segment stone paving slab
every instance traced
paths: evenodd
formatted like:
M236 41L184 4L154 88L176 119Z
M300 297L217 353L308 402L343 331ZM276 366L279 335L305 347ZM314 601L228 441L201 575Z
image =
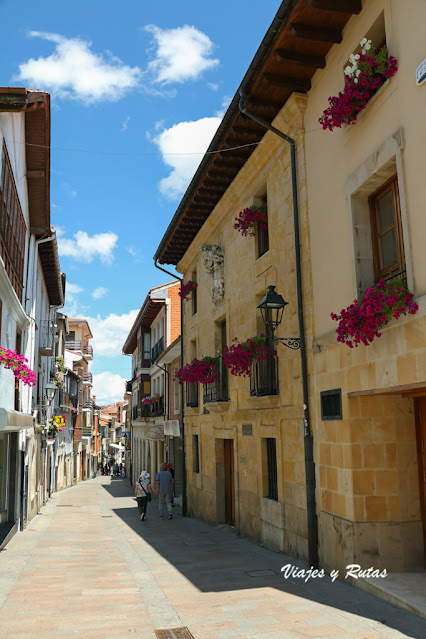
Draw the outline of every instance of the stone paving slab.
M149 503L147 520L141 523L128 481L117 478L100 477L55 494L40 514L34 518L23 533L18 533L0 553L0 638L65 639L73 637L120 639L131 636L140 639L155 639L154 629L187 626L195 639L308 639L318 637L330 639L377 639L426 638L426 621L409 612L397 608L347 584L326 578L306 583L295 580L283 580L280 570L285 563L298 563L281 554L263 548L237 536L232 529L211 527L201 522L180 516L176 507L173 520L158 520L156 502Z

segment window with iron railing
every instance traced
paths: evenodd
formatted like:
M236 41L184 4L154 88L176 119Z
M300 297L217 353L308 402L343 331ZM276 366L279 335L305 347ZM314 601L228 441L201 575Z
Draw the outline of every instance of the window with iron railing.
M199 403L199 396L198 383L186 383L186 405L189 407L198 407Z
M203 403L217 402L222 401L229 401L228 388L228 370L226 367L222 356L218 356L215 360L215 366L218 376L216 380L210 383L203 385Z
M278 358L271 349L266 359L262 360L255 360L251 366L250 387L250 396L258 396L275 395L279 394L278 365Z

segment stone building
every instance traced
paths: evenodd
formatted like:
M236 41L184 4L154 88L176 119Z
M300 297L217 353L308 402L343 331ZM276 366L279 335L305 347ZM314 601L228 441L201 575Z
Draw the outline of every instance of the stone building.
M425 519L423 398L426 394L425 270L422 243L424 221L421 184L426 130L420 121L426 105L426 87L416 86L416 69L423 59L421 31L426 15L425 3L376 0L335 2L304 0L293 3L283 2L224 117L154 256L157 263L175 266L185 282L197 281L196 303L184 304L184 364L207 356L216 357L234 342L269 333L258 307L271 285L288 302L276 335L281 338L274 355L253 363L250 378L230 375L218 357L219 380L212 384L186 384L185 437L189 513L213 523L233 524L242 533L293 556L316 562L328 570L352 563L403 571L424 566ZM382 277L405 281L419 306L417 314L391 320L373 344L352 349L338 342L330 315L360 297ZM364 37L379 49L386 43L400 70L378 88L355 123L329 133L317 122L331 97L344 89L344 71L352 54L357 55ZM254 222L252 235L242 235L233 227L240 211L267 209L267 226ZM386 228L380 228L379 209L385 205ZM379 263L385 250L387 263Z

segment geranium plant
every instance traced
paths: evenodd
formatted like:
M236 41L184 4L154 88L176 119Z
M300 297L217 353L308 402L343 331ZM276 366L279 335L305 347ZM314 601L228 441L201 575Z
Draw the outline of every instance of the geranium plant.
M373 46L371 41L364 38L360 41L361 53L352 54L349 59L350 64L344 69L345 79L344 90L336 96L329 97L329 106L323 113L319 120L323 128L332 131L335 127L339 128L344 124L355 124L358 115L365 107L370 99L380 86L397 72L397 59L390 55L385 45L377 52Z
M150 405L151 403L151 399L150 397L146 397L142 400L142 404L145 405Z
M234 376L250 376L252 363L256 360L264 360L268 357L270 350L268 343L268 338L264 336L248 338L245 342L238 343L236 338L231 346L225 348L223 355L225 365Z
M339 323L337 330L337 341L345 344L351 348L356 347L361 343L367 346L377 337L381 336L380 330L393 318L397 319L402 315L410 314L414 315L418 310L418 306L413 300L413 294L408 291L407 283L403 280L385 281L381 279L376 286L367 289L361 301L356 299L348 308L341 310L340 314L331 313L331 318Z
M242 236L255 236L255 227L258 223L260 229L268 229L267 212L267 207L252 207L250 208L246 208L239 212L238 216L235 218L234 229L240 232Z
M216 359L212 357L207 356L199 360L195 357L190 364L187 364L182 368L175 372L174 377L175 381L177 379L180 385L184 382L191 383L197 383L206 384L214 382L218 377L218 373L216 365Z
M189 281L182 285L178 293L182 300L187 301L189 300L190 296L191 293L196 289L198 285L195 281L189 280Z
M35 385L37 381L36 374L24 363L29 361L22 355L13 350L10 350L0 346L0 364L6 368L12 370L15 377L26 385L31 387Z
M64 362L64 358L58 356L55 360L55 370L53 376L53 381L58 388L63 388L64 384L64 376L66 369Z

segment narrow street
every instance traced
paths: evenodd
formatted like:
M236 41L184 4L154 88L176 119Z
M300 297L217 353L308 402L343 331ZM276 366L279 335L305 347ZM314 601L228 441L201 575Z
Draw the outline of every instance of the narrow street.
M55 494L41 514L35 517L24 533L16 535L0 554L0 637L14 637L126 637L131 634L141 639L155 639L154 630L186 626L196 639L282 639L314 637L365 639L426 636L426 622L412 614L395 608L341 582L332 583L328 578L302 583L283 579L280 570L290 559L240 538L231 531L214 528L176 513L172 521L157 519L157 502L150 504L147 522L141 524L128 480L100 477Z

